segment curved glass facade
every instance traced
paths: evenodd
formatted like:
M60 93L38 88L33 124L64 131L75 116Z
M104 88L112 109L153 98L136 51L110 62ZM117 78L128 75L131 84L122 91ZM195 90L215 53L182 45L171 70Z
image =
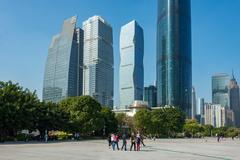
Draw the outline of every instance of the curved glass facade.
M143 100L144 78L143 62L144 50L144 39L143 30L138 24L136 21L131 21L131 22L125 25L121 28L120 39L120 59L121 57L120 64L120 108L122 109L126 109L131 105L132 105L135 100Z
M46 101L58 102L63 99L67 97L74 96L78 96L82 94L82 69L81 69L83 58L83 32L80 28L76 28L76 21L77 17L75 16L64 21L63 27L61 33L53 37L52 42L49 48L48 53L47 61L45 67L44 79L43 90L43 100Z
M157 100L158 106L170 105L179 106L186 114L189 118L191 115L191 101L192 79L192 68L191 45L191 13L190 0L158 0L158 6L157 29L157 70Z

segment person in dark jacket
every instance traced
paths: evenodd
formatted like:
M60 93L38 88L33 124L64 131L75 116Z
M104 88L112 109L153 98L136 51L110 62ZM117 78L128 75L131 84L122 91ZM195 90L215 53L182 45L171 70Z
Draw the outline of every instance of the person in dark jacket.
M125 132L122 136L122 139L123 143L121 149L122 151L124 147L125 152L126 150L127 152L127 138Z
M135 135L136 134L132 133L130 138L131 144L130 151L132 151L132 147L134 147L134 151L136 151L136 140Z

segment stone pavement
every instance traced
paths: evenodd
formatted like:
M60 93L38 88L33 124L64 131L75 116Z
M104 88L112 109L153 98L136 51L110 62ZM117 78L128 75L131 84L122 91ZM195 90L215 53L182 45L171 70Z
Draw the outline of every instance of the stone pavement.
M219 143L215 139L211 138L205 139L157 139L156 141L150 140L145 140L146 147L142 147L142 149L140 152L130 151L125 152L123 151L113 151L108 148L107 140L95 140L72 142L43 143L21 144L0 144L0 160L240 160L240 140L235 140L227 139ZM128 150L129 148L129 140L128 142Z

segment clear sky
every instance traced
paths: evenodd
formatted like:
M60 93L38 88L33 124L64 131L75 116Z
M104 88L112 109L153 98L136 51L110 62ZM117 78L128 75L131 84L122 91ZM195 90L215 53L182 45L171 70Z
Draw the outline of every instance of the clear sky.
M143 27L145 36L145 52L144 59L145 81L145 86L154 83L156 75L155 71L156 61L156 6L157 0L57 0L0 0L0 80L4 81L11 80L15 82L19 82L22 86L32 90L36 89L40 99L42 96L42 92L44 68L49 46L53 35L58 34L61 30L63 20L74 15L78 15L78 26L82 26L83 21L94 15L101 15L112 25L114 33L114 58L115 62L114 66L115 72L115 104L118 104L119 98L118 78L119 72L119 35L121 26L134 19ZM227 73L231 74L231 70L234 69L237 80L240 80L240 22L239 18L240 12L240 0L192 0L192 44L193 66L193 85L195 86L198 97L203 97L209 102L211 102L211 75L217 73Z

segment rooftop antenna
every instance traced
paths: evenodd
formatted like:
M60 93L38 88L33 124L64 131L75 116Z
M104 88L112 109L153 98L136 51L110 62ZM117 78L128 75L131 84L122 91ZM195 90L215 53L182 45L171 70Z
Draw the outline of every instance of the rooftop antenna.
M232 79L235 79L234 74L234 70L232 68Z

